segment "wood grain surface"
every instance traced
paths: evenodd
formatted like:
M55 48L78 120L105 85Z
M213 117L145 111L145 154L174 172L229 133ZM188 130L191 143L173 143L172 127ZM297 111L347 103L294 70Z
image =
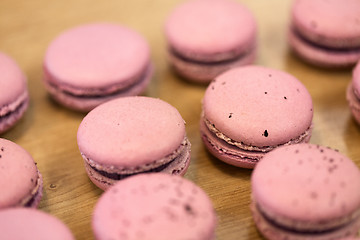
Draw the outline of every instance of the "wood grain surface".
M155 75L145 95L163 99L177 108L186 122L187 133L192 144L192 162L185 177L193 181L205 190L212 200L218 216L217 239L223 240L242 239L263 239L254 226L249 208L250 198L250 181L251 171L227 165L210 156L201 143L199 131L199 121L201 109L201 102L206 86L194 85L183 80L172 71L167 62L166 47L163 31L164 21L171 10L181 1L177 0L108 0L104 1L92 0L0 0L0 50L14 58L28 77L28 84L31 97L30 107L21 121L12 129L1 136L17 143L30 152L37 163L44 179L44 196L38 208L59 218L69 226L77 239L93 239L91 227L91 219L93 208L102 192L90 182L86 174L76 141L77 128L85 114L67 110L50 99L42 83L42 62L47 46L61 31L80 24L101 21L120 23L137 30L149 41L156 70ZM345 89L351 78L351 69L339 70L326 70L307 65L297 58L289 51L286 40L291 1L279 0L245 0L241 1L252 10L257 20L259 29L257 64L287 71L303 82L313 97L314 105L314 128L311 142L335 148L355 161L360 167L360 129L350 115L345 96Z

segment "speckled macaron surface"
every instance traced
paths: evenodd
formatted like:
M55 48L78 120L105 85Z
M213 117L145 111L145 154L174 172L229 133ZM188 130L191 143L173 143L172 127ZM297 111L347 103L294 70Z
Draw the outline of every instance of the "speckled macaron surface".
M360 57L360 19L359 15L360 9L360 2L356 0L349 0L345 3L341 0L321 0L317 1L307 0L297 0L293 2L291 17L290 45L295 51L300 56L309 62L313 64L324 66L345 66L354 65Z
M150 50L147 42L139 33L122 25L110 23L93 23L75 27L63 32L51 42L46 52L44 62L44 68L45 76L44 81L47 88L51 95L58 101L68 107L78 110L88 111L101 103L113 98L121 96L137 95L143 92L150 80L151 76Z
M22 240L26 239L47 240L76 240L72 234L67 226L62 222L58 219L53 216L39 210L23 208L14 208L10 209L0 210L0 239L9 240Z
M359 61L356 66L353 70L352 75L352 80L349 84L347 88L346 96L349 106L352 115L357 122L360 123L360 61Z
M254 170L251 179L254 220L260 231L269 239L310 239L336 239L347 236L354 236L360 228L360 171L353 161L342 154L329 148L311 144L298 144L289 146L281 147L268 153L257 165Z
M0 138L0 187L1 191L0 198L0 209L12 207L37 207L42 196L42 179L34 161L30 154L20 146L8 140Z
M209 198L203 190L190 181L180 177L161 173L154 173L150 174L142 174L130 177L117 183L102 195L97 203L93 214L92 225L95 237L98 240L111 239L116 240L125 239L129 240L136 239L151 240L149 239L166 240L171 239L176 240L191 239L204 240L215 239L216 216L211 202Z
M16 123L24 114L28 107L29 100L26 77L15 61L11 58L3 53L0 52L0 134L6 131L16 124Z
M255 19L253 15L246 7L239 3L231 0L215 0L211 1L201 0L187 1L176 7L169 15L166 21L165 28L165 34L168 44L171 57L169 58L177 71L184 76L195 81L204 82L208 82L220 73L232 67L252 63L255 58L256 37L257 27ZM247 60L238 60L240 58Z
M278 70L257 66L246 66L230 70L220 75L208 86L203 99L203 114L201 122L201 132L206 146L219 158L231 164L241 166L251 160L249 167L253 167L263 154L281 145L308 141L311 135L311 131L313 112L313 106L311 97L305 86L297 79L289 74Z
M122 175L128 175L142 172L157 171L164 171L176 174L184 174L189 164L190 158L190 144L186 137L185 124L178 110L166 102L155 98L136 96L138 97L126 97L113 100L101 105L93 110L84 118L79 127L77 135L78 146L86 164L92 166L87 169L88 173L91 178L95 177L100 182L106 182L110 184L122 178L122 176L107 176L103 173L114 173ZM103 176L97 174L103 174Z

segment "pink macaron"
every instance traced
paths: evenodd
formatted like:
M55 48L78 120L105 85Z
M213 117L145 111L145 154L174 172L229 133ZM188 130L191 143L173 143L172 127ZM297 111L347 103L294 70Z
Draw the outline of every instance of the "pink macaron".
M159 99L147 97L134 96L115 99L101 105L89 112L80 124L77 135L77 140L80 151L85 163L87 173L92 181L99 187L104 190L119 180L135 174L151 172L165 172L171 174L175 174L184 175L190 163L190 143L186 135L185 128L185 124L179 112L171 105Z
M337 151L321 146L310 144L298 144L294 145L281 147L267 154L256 166L251 176L252 198L251 207L255 223L260 232L269 240L306 240L310 239L317 240L330 240L348 237L354 237L360 229L360 171L353 161Z
M88 111L104 102L118 97L138 95L144 92L151 79L153 70L150 58L150 52L148 44L142 36L133 30L118 24L104 23L95 23L91 24L83 25L68 30L60 34L56 39L52 41L46 52L44 63L44 82L47 89L54 99L65 106L69 108L81 111Z
M28 152L18 145L8 140L0 138L0 187L1 191L0 198L0 209L15 207L29 207L36 208L38 205L42 197L42 188L43 184L42 177L32 157Z
M11 209L0 210L0 239L7 240L22 240L26 239L47 240L76 240L72 234L69 229L65 224L55 217L51 215L36 209L20 208L9 208Z
M282 71L258 66L244 66L229 70L219 76L208 86L203 99L203 109L200 124L200 128L202 139L207 149L217 158L229 164L240 167L251 168L268 152L280 146L308 142L311 136L313 111L312 98L303 84L297 79L291 75Z
M360 60L353 70L352 77L353 75L352 80L349 84L347 88L346 96L349 106L351 112L355 120L360 124Z
M115 240L121 240L125 239L130 240L140 239L145 240L182 240L186 239L207 240L211 240L215 239L216 215L211 201L205 192L199 187L190 181L177 176L161 173L153 173L149 174L141 174L131 177L119 182L112 187L101 196L95 207L93 215L92 224L95 239L100 240L110 239Z
M210 82L215 76L231 68L247 64L254 62L256 53L256 47L257 25L254 16L246 7L239 3L231 0L192 0L181 4L172 11L166 21L165 30L165 34L168 45L169 59L175 70L181 75L190 80L195 82L206 83Z
M348 0L344 2L343 0L295 0L292 7L291 18L291 25L289 33L289 40L290 46L296 54L308 62L315 65L327 67L341 67L354 65L360 58L360 20L359 16L360 10L360 1L356 0Z
M15 61L5 54L0 52L0 134L3 133L15 125L22 117L26 111L28 107L29 103L29 96L26 77Z

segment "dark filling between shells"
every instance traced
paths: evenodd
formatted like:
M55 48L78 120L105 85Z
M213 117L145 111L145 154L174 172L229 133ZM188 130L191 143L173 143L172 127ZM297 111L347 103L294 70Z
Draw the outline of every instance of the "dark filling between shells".
M178 158L176 158L171 161L165 164L160 166L146 171L127 174L126 174L108 173L108 172L96 169L96 168L90 165L89 165L93 170L97 172L101 175L107 178L109 178L115 180L121 180L127 177L134 175L134 174L143 173L160 172L165 169L173 162Z
M7 119L10 115L19 113L21 109L22 109L25 104L27 100L26 99L22 102L12 111L7 112L5 115L0 116L0 122L6 120L6 117Z
M335 232L357 221L357 218L350 221L350 222L340 225L339 226L324 230L300 230L294 229L290 227L280 224L270 218L263 212L262 212L258 206L256 206L257 209L259 213L264 219L265 221L271 225L288 232L291 232L296 234L317 235L328 234L334 232Z
M292 30L294 34L295 35L300 39L307 44L312 46L316 48L320 48L327 51L343 53L346 52L358 52L360 51L360 47L337 47L339 48L334 47L330 47L321 45L312 41L308 39L304 36L296 29L293 26Z
M38 190L35 195L34 194L30 200L29 198L29 201L23 206L26 207L32 207L33 204L35 200L37 195L38 195L39 191L40 190Z
M187 57L182 55L174 49L170 49L171 54L177 58L180 59L185 62L189 62L202 65L213 65L226 64L231 63L239 59L241 59L245 56L250 52L254 50L252 49L255 47L250 47L248 51L246 51L239 55L235 57L224 60L221 60L208 62L197 60L191 59Z
M32 206L34 203L36 199L40 193L41 189L41 187L38 187L37 191L36 192L26 203L25 205L24 203L24 207L32 207ZM39 182L39 179L38 180Z

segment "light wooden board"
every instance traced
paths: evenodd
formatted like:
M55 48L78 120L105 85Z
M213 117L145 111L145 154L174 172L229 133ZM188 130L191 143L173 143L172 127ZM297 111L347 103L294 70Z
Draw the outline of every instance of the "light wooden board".
M167 63L166 46L163 31L164 22L169 12L181 1L177 0L130 0L108 0L104 1L90 0L0 0L0 50L13 57L27 75L31 99L31 104L24 117L15 128L1 136L17 143L29 151L37 163L44 178L44 196L40 204L40 209L58 217L70 227L77 239L93 239L91 227L91 217L94 205L102 192L91 183L86 175L76 141L77 128L85 114L74 112L61 107L49 98L42 83L42 63L44 54L50 41L65 29L84 23L99 21L107 21L124 24L138 31L149 41L156 70L155 75L145 95L163 99L177 108L187 123L186 127L192 146L192 160L191 165L185 177L195 182L208 193L214 204L218 216L217 239L225 240L240 239L262 239L255 227L249 210L251 170L241 169L227 165L215 159L206 152L200 140L199 125L202 98L205 90L205 86L194 85L184 81L173 72ZM257 64L287 71L295 76L304 83L313 97L314 105L314 130L311 142L335 148L347 155L360 165L360 130L351 117L345 97L345 89L351 78L351 69L341 70L324 70L305 64L289 52L286 40L289 16L290 1L280 0L267 1L263 0L242 1L252 10L256 17L259 29Z

